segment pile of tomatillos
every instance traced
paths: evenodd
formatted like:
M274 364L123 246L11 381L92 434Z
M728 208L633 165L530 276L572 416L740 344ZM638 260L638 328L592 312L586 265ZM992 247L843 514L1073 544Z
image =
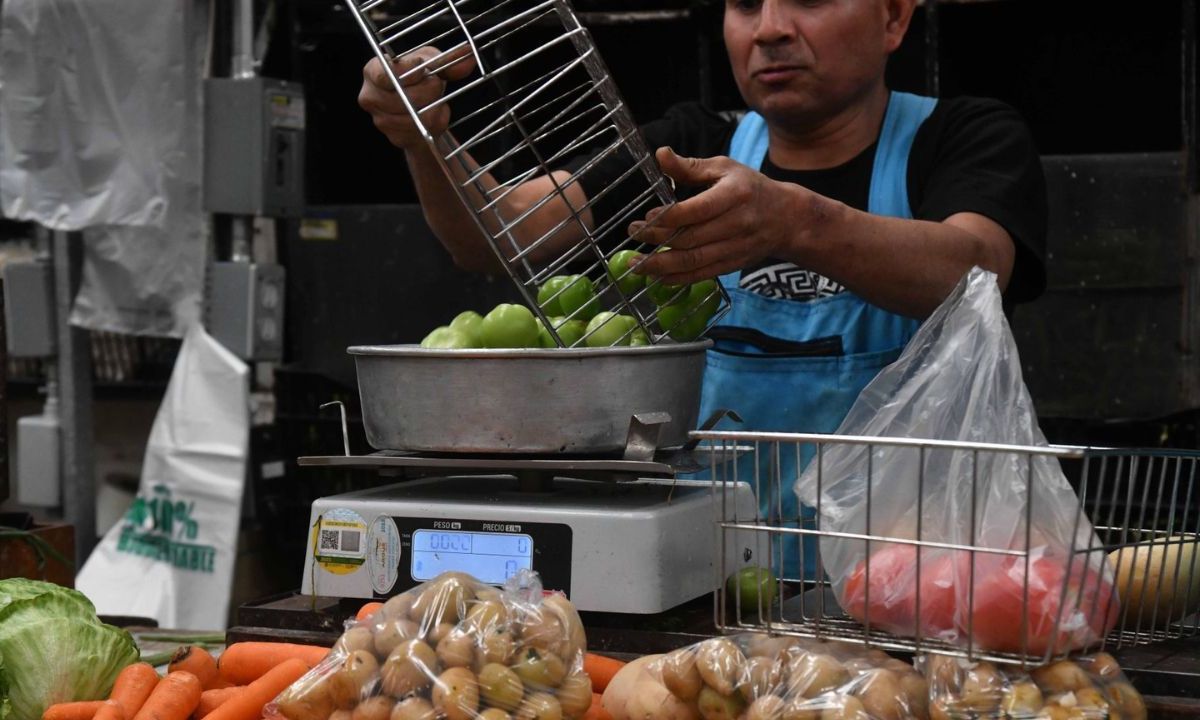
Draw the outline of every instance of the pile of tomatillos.
M627 250L614 254L608 264L608 282L601 288L585 275L557 275L549 278L539 288L536 302L566 347L644 346L651 343L650 337L633 315L603 309L605 297L624 308L637 303L655 307L656 331L677 341L691 341L700 337L720 305L721 297L716 280L707 280L684 286L667 285L633 272L627 266L638 254ZM485 315L472 311L461 312L447 325L436 328L422 340L421 347L445 349L492 348L554 348L558 346L548 329L528 307L505 303L497 306Z

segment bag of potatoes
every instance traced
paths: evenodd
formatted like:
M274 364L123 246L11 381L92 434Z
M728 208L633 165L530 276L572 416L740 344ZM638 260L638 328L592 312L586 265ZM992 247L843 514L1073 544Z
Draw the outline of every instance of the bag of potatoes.
M533 572L523 571L501 589L486 585L463 573L449 572L386 601L381 608L361 622L351 622L327 658L276 698L277 712L290 720L505 720L553 720L581 718L592 702L591 679L582 671L587 642L580 618L572 604L562 594L543 595L540 581Z
M879 650L843 643L775 637L755 633L712 639L665 654L634 661L614 677L603 697L604 708L617 720L648 720L652 718L723 720L893 720L928 718L928 689L923 677L910 665Z
M1109 654L1101 652L1093 655L1058 661L1033 669L982 662L971 662L962 658L933 654L924 655L916 661L929 680L932 719L943 720L954 718L1056 720L1067 718L1126 720L1147 720L1147 711L1142 697L1126 679L1115 659Z

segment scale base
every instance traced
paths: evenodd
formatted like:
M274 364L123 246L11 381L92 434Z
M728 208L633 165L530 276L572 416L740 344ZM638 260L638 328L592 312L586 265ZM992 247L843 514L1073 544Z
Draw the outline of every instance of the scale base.
M306 595L367 599L398 594L445 569L459 569L496 584L503 582L505 567L530 566L540 574L546 589L564 591L580 611L640 614L661 613L716 589L717 515L724 504L729 517L754 517L755 499L748 485L741 484L731 501L714 502L710 483L675 480L647 480L617 484L559 478L544 492L523 491L512 476L453 476L427 478L319 499L313 503L302 593ZM732 547L724 565L729 573L752 561L746 553ZM490 555L502 546L528 557Z

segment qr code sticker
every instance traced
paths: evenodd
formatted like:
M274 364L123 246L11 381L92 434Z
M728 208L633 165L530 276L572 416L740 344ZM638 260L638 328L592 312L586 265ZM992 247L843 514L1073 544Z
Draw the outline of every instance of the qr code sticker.
M341 541L340 550L347 552L357 552L359 549L361 533L357 531L343 530L341 533Z
M339 549L339 532L335 530L320 530L319 546L321 550L335 550Z

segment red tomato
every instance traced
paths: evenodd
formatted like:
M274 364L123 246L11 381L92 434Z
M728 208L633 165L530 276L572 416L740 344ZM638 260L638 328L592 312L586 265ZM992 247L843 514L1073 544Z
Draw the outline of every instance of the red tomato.
M901 544L886 544L871 554L869 568L865 561L860 563L848 578L842 590L841 603L848 614L864 623L867 619L863 601L868 602L871 626L901 635L912 635L917 625L916 546ZM955 606L953 565L949 553L925 549L921 554L920 615L922 634L939 636L953 631ZM869 597L864 597L864 577L869 573Z
M1028 652L1040 654L1078 649L1101 638L1115 626L1118 608L1115 599L1110 603L1113 586L1093 569L1084 567L1085 560L1081 557L1075 559L1068 579L1065 562L1058 558L1040 557L1029 561L1028 613L1025 612L1025 559L1009 557L1002 560L982 563L977 559L973 620L973 631L977 647L993 651L1020 652L1022 648L1022 617L1027 616Z

